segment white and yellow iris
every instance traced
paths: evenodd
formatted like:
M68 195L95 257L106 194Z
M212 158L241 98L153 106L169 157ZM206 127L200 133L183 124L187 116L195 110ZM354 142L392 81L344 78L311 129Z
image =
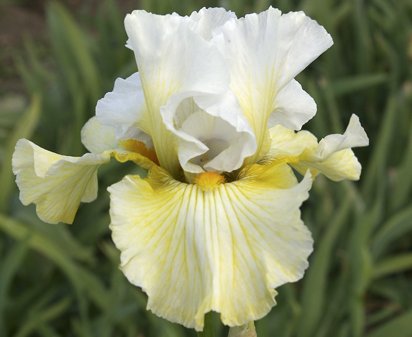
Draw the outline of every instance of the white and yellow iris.
M13 167L23 204L36 203L38 216L49 223L72 223L80 202L89 202L97 197L97 168L113 157L122 162L129 160L149 170L146 179L131 174L109 188L111 198L110 215L114 242L121 253L121 269L132 284L142 288L148 295L148 308L159 316L202 331L205 313L213 310L220 313L222 322L230 326L238 326L263 317L275 303L276 288L284 283L299 281L308 265L307 259L312 250L312 238L300 217L300 206L307 197L314 176L322 174L335 181L359 179L361 167L350 148L368 145L368 139L355 114L344 134L328 136L319 141L308 131L297 131L316 114L316 104L295 79L296 75L333 44L326 30L301 12L284 14L274 8L238 19L233 13L220 8L201 9L186 18L176 14L161 16L137 10L126 16L125 25L129 39L126 45L134 51L139 71L128 78L116 80L113 90L98 102L95 115L82 130L82 141L90 152L81 157L62 156L43 149L25 139L18 141L13 158ZM305 177L298 182L293 170L300 172Z

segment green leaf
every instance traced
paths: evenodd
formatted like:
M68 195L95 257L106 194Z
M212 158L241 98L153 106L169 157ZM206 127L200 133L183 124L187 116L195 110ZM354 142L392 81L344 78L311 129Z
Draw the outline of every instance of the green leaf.
M21 327L15 337L25 337L30 335L33 331L37 329L46 322L51 320L60 315L67 309L70 303L70 299L66 298L53 305L48 306L40 311L33 312L29 318Z
M1 262L0 267L0 276L1 274L0 283L0 336L6 335L6 327L5 308L9 301L12 301L8 294L11 283L21 265L22 262L27 253L28 249L28 244L26 240L22 240L15 246Z
M407 253L403 254L400 254L396 256L392 257L388 257L386 258L375 266L374 271L373 277L376 278L387 276L387 275L396 273L405 272L412 269L412 253Z
M411 335L412 310L411 310L403 314L398 317L391 320L382 326L375 329L368 333L366 337L410 337Z
M13 180L12 166L11 162L16 142L21 138L30 137L36 126L39 118L41 107L41 99L39 95L35 94L32 97L31 103L29 107L17 123L14 130L7 140L3 162L0 172L0 212L5 212L8 206L7 201L8 198L13 186Z
M90 50L90 42L86 39L86 35L76 23L67 10L63 6L56 2L52 2L49 7L48 16L50 27L53 34L53 41L61 58L69 65L75 67L75 72L79 74L82 83L76 83L89 92L94 102L99 96L100 88L100 84L98 72ZM73 69L67 69L67 71L73 71ZM62 56L67 53L66 57Z
M58 265L67 276L78 291L83 292L97 305L103 309L109 306L107 292L101 281L96 278L92 273L83 267L75 263L63 250L46 236L36 232L32 232L24 225L15 220L4 216L0 214L0 229L18 240L29 236L28 242L29 246L36 250Z
M336 96L352 94L358 95L361 90L367 89L374 86L380 85L386 82L388 78L387 74L383 73L375 74L354 76L342 79L336 80L330 84L330 89Z
M352 204L352 200L348 198L344 202L340 207L334 219L332 219L327 230L322 239L315 248L315 252L309 269L305 277L305 280L302 297L302 311L300 321L298 325L298 337L309 337L314 335L317 325L321 319L324 312L326 297L327 278L332 262L332 254L334 245L342 228L343 227L350 212L350 208Z
M396 213L383 224L380 227L373 239L371 251L376 259L380 256L390 247L392 243L412 230L412 206L401 211Z

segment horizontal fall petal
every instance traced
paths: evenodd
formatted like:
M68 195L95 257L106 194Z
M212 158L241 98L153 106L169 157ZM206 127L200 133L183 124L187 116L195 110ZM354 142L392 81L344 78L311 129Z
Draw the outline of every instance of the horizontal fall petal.
M317 150L316 156L321 159L326 159L332 154L344 149L355 147L369 146L369 140L367 135L365 131L362 127L359 120L358 116L353 114L350 119L349 123L343 135L337 134L328 135L319 142L319 146Z
M96 148L97 144L85 142L91 150L105 150L100 153L87 153L80 157L64 156L48 151L25 139L20 139L16 145L12 161L13 172L16 176L16 182L20 191L20 200L25 206L32 203L36 204L36 211L40 219L46 222L55 224L59 222L72 223L81 202L90 202L96 199L98 187L97 172L101 165L109 162L112 156L119 162L132 161L147 169L155 164L149 153L144 152L145 149L135 145L132 140L122 146L112 149Z
M62 156L46 150L25 139L20 139L16 145L15 151L13 155L13 171L16 176L16 182L20 190L20 199L25 206L31 203L36 204L36 210L39 217L44 221L50 223L56 223L61 222L72 223L80 203L81 202L92 202L97 196L97 170L100 165L110 160L110 155L105 153L100 155L88 153L81 157L76 157Z
M110 187L111 201L111 227L113 241L121 252L121 268L130 282L142 288L148 295L148 308L160 316L198 330L203 330L205 313L213 310L220 313L223 323L234 327L264 317L275 303L276 287L288 282L293 282L301 278L308 264L306 259L312 250L312 237L301 220L299 207L307 197L311 184L310 176L298 184L291 170L287 165L256 166L245 171L240 180L219 185L207 191L197 185L178 182L157 166L151 169L147 178L143 179L138 176L127 176L120 182Z
M369 145L369 140L356 115L352 115L348 126L346 130L342 135L336 134L327 136L318 142L315 136L307 131L295 132L280 125L273 127L270 131L272 144L267 158L275 162L277 161L288 162L296 169L303 174L309 169L311 170L313 175L322 174L334 181L349 180L358 180L361 172L361 166L351 148L365 146Z

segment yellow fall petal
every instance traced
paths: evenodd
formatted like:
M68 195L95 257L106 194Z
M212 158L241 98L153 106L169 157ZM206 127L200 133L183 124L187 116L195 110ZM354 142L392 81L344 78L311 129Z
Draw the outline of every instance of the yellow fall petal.
M25 139L18 140L13 157L13 171L16 176L16 182L20 190L20 199L24 205L35 203L38 216L44 221L50 223L56 223L61 222L72 223L80 202L91 202L97 197L97 170L100 165L110 160L110 154L104 153L99 155L95 154L87 154L82 157L76 157L62 156L46 150Z
M223 323L234 327L264 317L275 303L276 287L300 279L307 266L307 258L312 250L312 237L300 218L299 207L307 197L311 182L310 176L298 184L289 166L283 165L262 167L258 164L245 170L240 181L216 184L215 188L205 189L194 184L188 184L177 181L159 167L153 167L146 179L135 176L128 176L108 189L111 194L111 227L113 240L121 252L121 268L130 282L142 288L149 295L148 308L160 316L198 330L203 330L205 312L213 311L220 312Z
M280 125L278 125L270 129L271 143L271 148L268 154L268 159L274 162L284 162L288 163L301 173L304 174L309 169L314 176L321 173L330 179L336 181L347 180L358 180L360 176L361 166L359 162L350 147L366 146L369 142L365 132L361 126L357 116L353 114L347 129L343 135L330 135L324 138L319 143L314 135L307 131L295 132Z
M46 150L25 139L21 139L17 142L13 158L13 171L16 176L16 182L20 191L20 200L25 206L32 203L36 204L36 211L40 219L49 223L55 223L62 222L72 224L81 202L90 202L96 199L98 186L97 177L97 170L101 165L110 161L110 156L121 162L132 161L144 168L149 169L154 165L155 157L150 156L151 152L141 145L136 147L133 140L124 141L119 149L107 150L101 153L88 153L80 157L63 156ZM147 154L150 158L143 156Z
M300 161L291 165L303 175L309 168L313 176L315 176L320 173L324 175L328 178L334 181L351 180L355 181L359 180L361 172L361 165L351 149L345 149L333 154L324 160L319 160L315 157L310 153L303 155Z

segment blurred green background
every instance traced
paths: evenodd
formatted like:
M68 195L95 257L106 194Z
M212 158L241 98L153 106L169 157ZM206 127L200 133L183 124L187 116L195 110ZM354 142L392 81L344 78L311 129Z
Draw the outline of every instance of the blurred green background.
M260 0L143 0L139 1L91 0L76 1L0 0L0 336L158 337L196 336L194 332L158 318L145 310L146 298L142 292L128 283L118 269L119 255L110 239L107 186L119 180L131 167L112 164L100 170L100 196L94 203L82 205L73 226L44 224L38 219L32 206L26 208L20 204L11 169L11 156L17 139L25 137L50 150L65 154L80 155L85 151L80 142L80 128L94 113L96 101L112 88L115 77L127 76L136 70L133 53L125 48L124 14L137 7L160 13L176 11L185 14L205 6L224 6L240 15L266 9L270 3L284 11L302 10L325 26L336 43L298 78L318 103L318 115L306 126L319 137L343 131L352 113L358 114L371 140L370 147L355 150L364 168L360 182L333 183L321 178L316 181L309 201L303 206L303 216L315 239L315 252L310 258L310 267L302 281L280 287L277 306L263 319L257 322L258 337L412 337L412 11L412 0L280 0L276 1ZM219 325L216 316L212 316L217 334L223 337L228 329Z

